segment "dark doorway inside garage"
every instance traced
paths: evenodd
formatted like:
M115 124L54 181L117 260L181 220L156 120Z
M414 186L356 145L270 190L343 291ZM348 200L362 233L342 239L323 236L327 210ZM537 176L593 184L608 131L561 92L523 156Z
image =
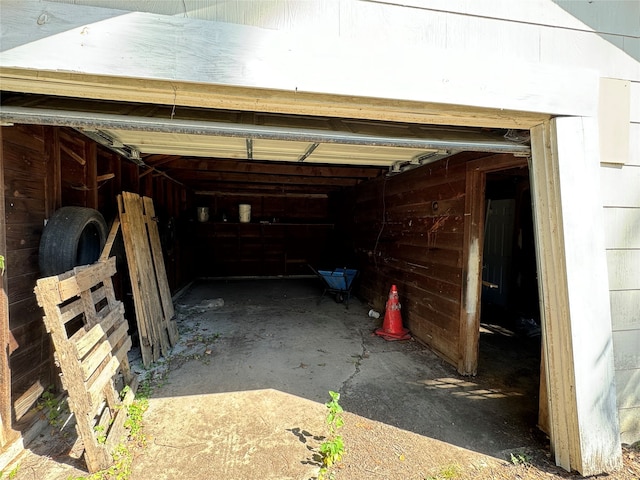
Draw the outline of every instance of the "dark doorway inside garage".
M534 237L529 175L527 168L517 168L486 174L484 240L482 270L482 296L479 351L479 376L495 376L495 382L503 388L516 388L525 393L517 410L512 413L533 429L539 423L541 336L536 260L536 249Z

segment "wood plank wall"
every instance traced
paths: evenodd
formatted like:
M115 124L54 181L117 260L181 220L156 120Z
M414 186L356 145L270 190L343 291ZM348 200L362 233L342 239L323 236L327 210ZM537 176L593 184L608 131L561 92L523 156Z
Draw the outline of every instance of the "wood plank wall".
M48 147L52 139L42 127L36 126L2 127L2 152L5 187L5 227L7 235L7 249L6 253L9 312L9 325L11 338L9 363L11 374L12 414L15 420L20 420L44 390L57 380L52 365L52 350L33 291L39 274L38 263L38 248L44 222L56 202L48 181L54 173L48 160Z
M253 195L249 196L220 194L215 196L202 195L197 197L198 206L209 208L210 219L206 222L196 222L195 229L198 275L204 277L260 275L308 275L312 273L307 264L319 268L321 263L327 261L332 243L334 225L327 195L299 195L295 196ZM251 204L251 223L239 223L239 204Z
M32 413L27 414L45 389L52 385L59 388L49 337L44 328L41 310L38 306L33 291L39 274L38 259L39 243L45 220L60 206L83 206L98 209L109 225L117 214L116 194L125 189L152 197L156 202L161 232L171 217L178 228L165 238L166 266L171 291L176 291L192 279L188 248L182 247L187 235L180 232L179 225L191 201L185 188L161 176L143 175L141 168L111 152L71 129L50 127L17 125L12 127L2 127L1 146L4 188L8 302L10 339L11 405L13 428L21 429L29 423ZM127 295L126 263L118 262L119 273L114 280L121 299ZM133 312L127 312L127 318L134 320Z
M382 312L392 283L398 286L404 324L417 339L427 344L449 362L457 367L459 354L460 319L463 278L464 222L466 178L466 163L470 160L480 158L485 154L469 154L465 153L388 178L368 182L357 187L352 227L345 226L350 232L362 271L359 295Z

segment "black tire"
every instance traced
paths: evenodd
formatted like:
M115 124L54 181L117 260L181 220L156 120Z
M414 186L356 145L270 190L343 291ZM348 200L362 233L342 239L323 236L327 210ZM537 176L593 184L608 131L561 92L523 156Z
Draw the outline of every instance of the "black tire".
M39 247L39 264L41 276L53 276L70 270L75 266L91 264L98 260L105 244L107 233L107 226L102 214L96 210L88 208L71 206L58 209L51 217L44 228Z

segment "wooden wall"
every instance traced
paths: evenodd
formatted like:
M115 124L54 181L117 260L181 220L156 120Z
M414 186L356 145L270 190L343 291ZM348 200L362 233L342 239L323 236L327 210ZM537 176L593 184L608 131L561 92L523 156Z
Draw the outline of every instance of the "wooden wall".
M11 403L14 420L20 420L47 387L57 381L52 364L52 353L50 341L43 324L33 291L39 273L38 266L38 249L45 218L53 212L57 199L50 179L55 175L50 160L52 132L36 126L24 127L2 127L2 164L4 175L5 226L7 239L6 266L10 338Z
M352 217L342 216L338 228L348 231L362 273L359 291L361 297L383 312L391 284L398 285L404 322L416 338L429 346L463 374L475 374L477 370L480 317L480 283L482 251L471 247L483 244L486 173L528 168L525 160L509 155L496 155L470 152L456 155L404 173L367 182L356 188L351 210Z
M456 367L459 359L461 305L463 281L466 169L467 160L480 157L484 154L461 154L398 175L365 183L356 189L353 225L349 227L362 271L359 295L382 312L392 283L398 286L404 322L416 338L427 344Z
M39 243L45 221L60 206L83 206L99 209L109 226L117 214L116 195L123 190L138 192L154 198L162 232L168 218L173 218L178 228L189 201L186 189L162 176L144 175L140 167L99 146L91 140L71 129L36 126L14 126L1 128L1 144L5 215L3 228L6 236L6 260L6 277L10 340L11 412L14 428L20 429L30 421L32 412L27 414L45 389L52 385L57 389L57 370L54 365L50 340L45 330L33 291L36 281L39 277L38 256ZM165 235L166 257L168 278L173 292L191 280L189 248L182 248L186 235L177 228L172 235ZM115 282L120 287L120 295L124 296L128 282L124 264L120 262L118 275ZM127 313L129 319L133 321L133 311Z
M261 196L223 195L211 196L202 195L197 197L197 206L209 208L209 222L195 222L198 275L204 277L255 275L307 275L312 273L307 264L317 267L329 256L334 228L334 221L330 212L328 195ZM251 204L251 223L239 223L239 204Z

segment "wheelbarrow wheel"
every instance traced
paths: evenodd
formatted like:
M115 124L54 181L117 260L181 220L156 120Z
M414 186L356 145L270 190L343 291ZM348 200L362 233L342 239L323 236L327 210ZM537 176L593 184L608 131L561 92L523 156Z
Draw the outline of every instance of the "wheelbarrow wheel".
M340 293L336 293L335 299L336 303L342 303L344 300L343 295Z

